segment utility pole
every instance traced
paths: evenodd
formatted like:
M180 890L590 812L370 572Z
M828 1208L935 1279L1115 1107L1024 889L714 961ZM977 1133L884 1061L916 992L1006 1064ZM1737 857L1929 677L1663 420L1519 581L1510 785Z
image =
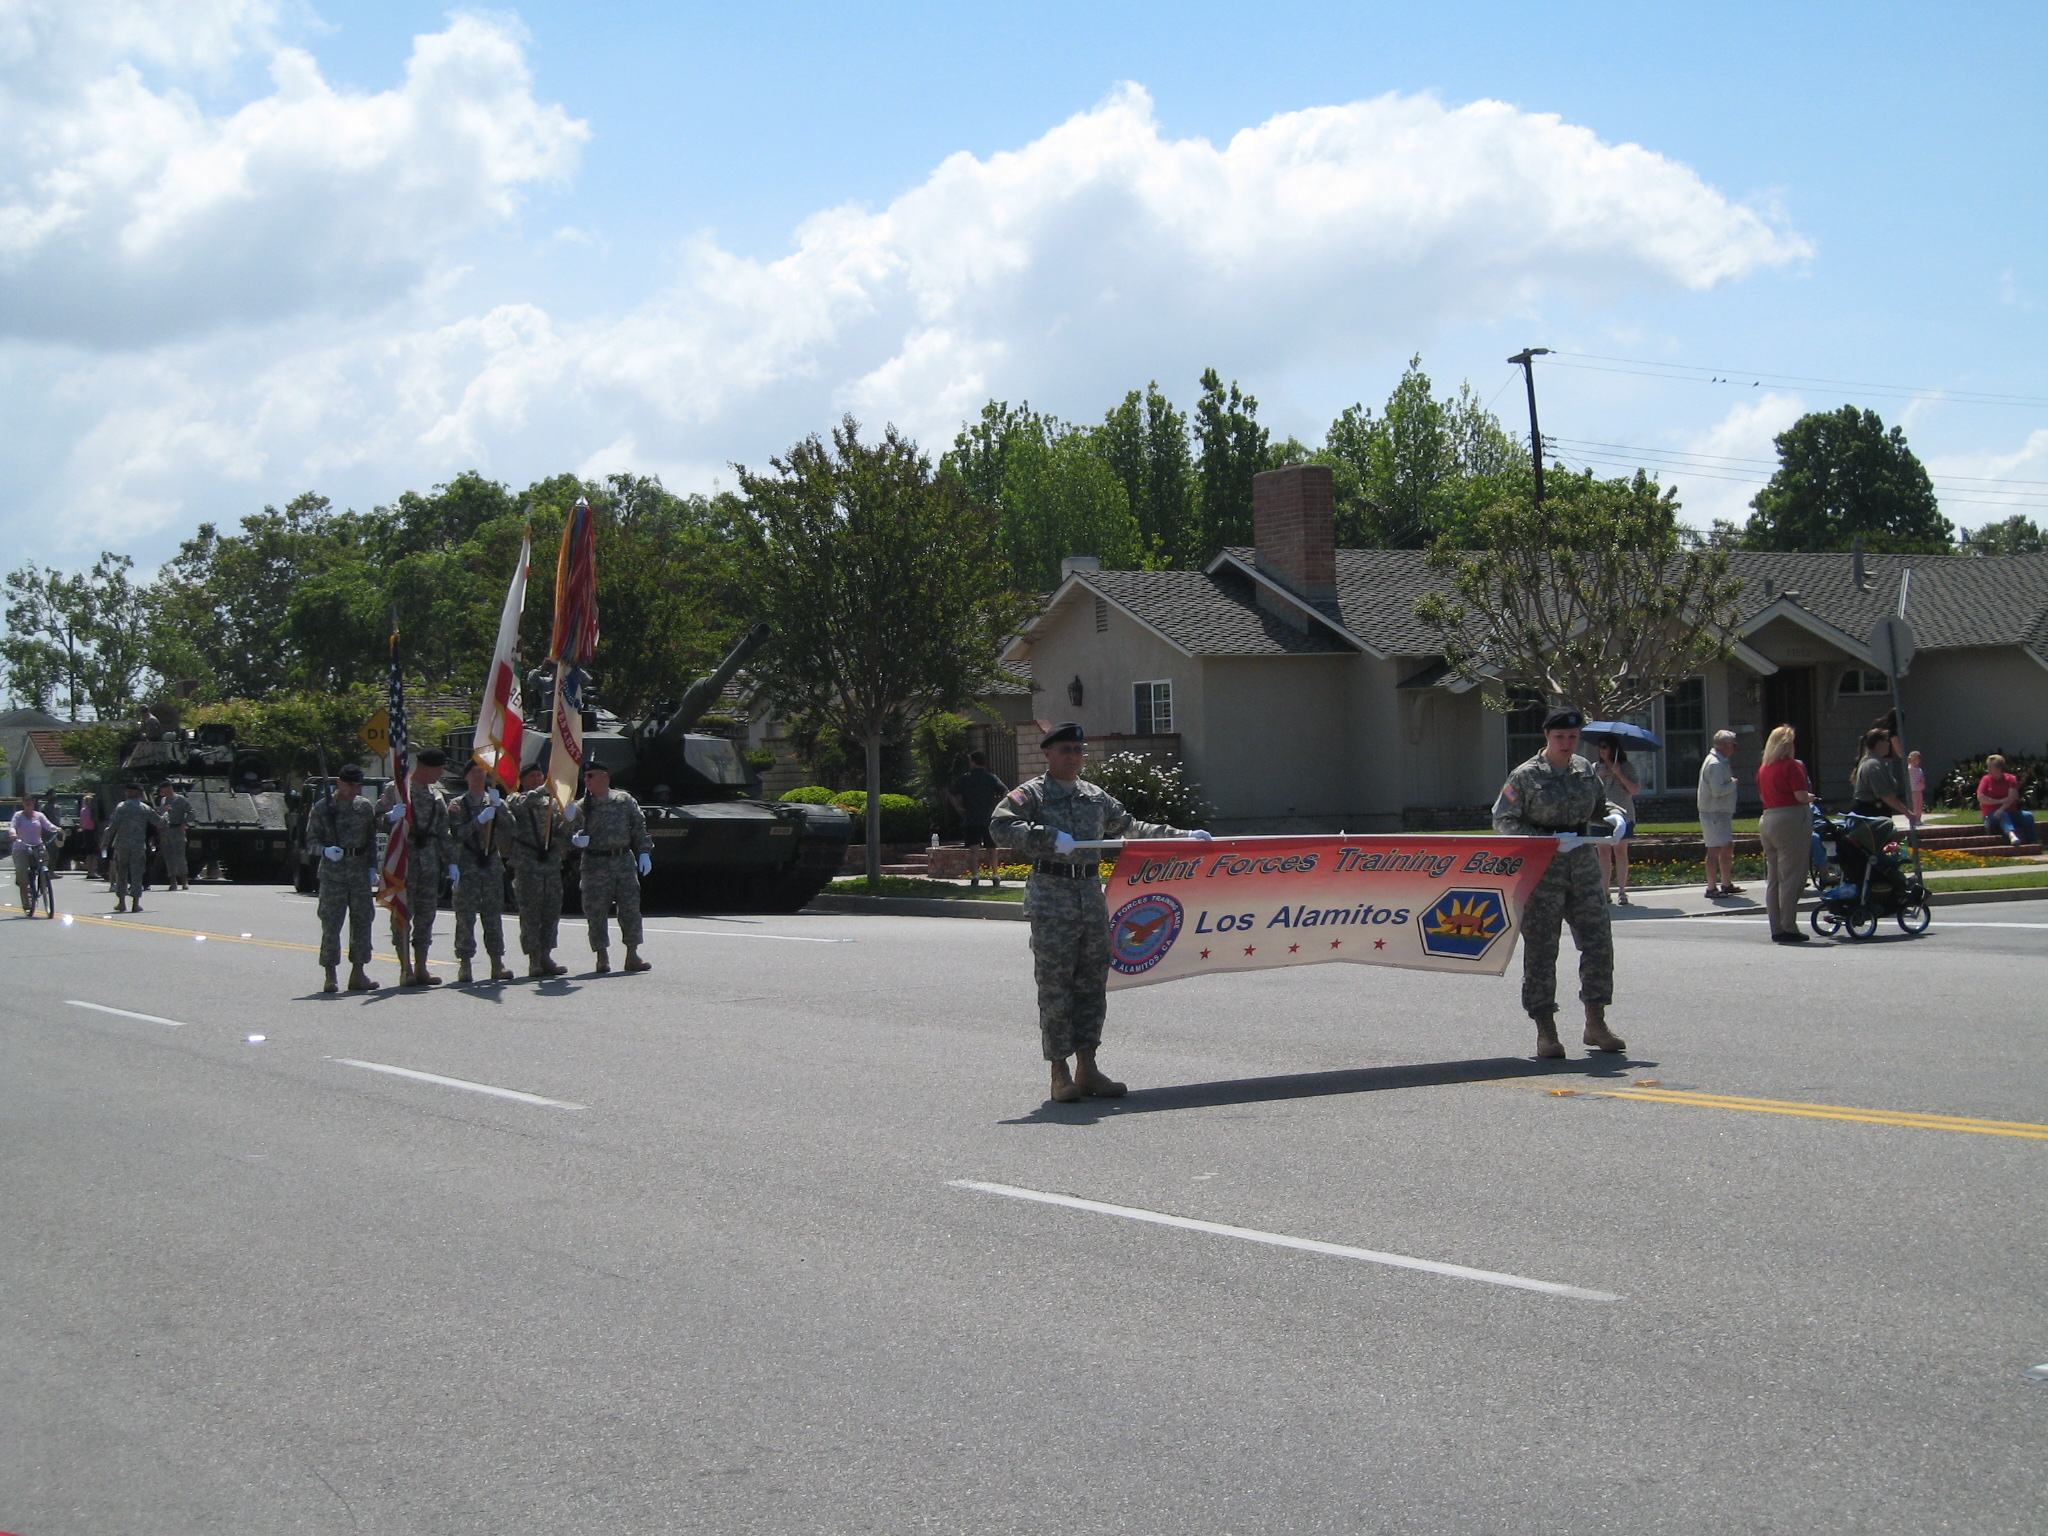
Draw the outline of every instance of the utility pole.
M1533 380L1533 357L1540 355L1549 355L1551 348L1526 348L1506 361L1524 369L1529 412L1532 458L1534 473L1534 502L1539 509L1544 501L1542 440L1538 423L1536 401Z

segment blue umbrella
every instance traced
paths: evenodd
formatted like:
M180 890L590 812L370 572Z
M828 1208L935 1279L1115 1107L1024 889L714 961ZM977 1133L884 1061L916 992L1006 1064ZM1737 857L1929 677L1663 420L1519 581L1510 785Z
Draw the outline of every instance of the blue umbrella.
M1628 745L1641 745L1661 750L1663 744L1654 734L1639 726L1626 722L1587 722L1582 728L1582 737L1608 736Z

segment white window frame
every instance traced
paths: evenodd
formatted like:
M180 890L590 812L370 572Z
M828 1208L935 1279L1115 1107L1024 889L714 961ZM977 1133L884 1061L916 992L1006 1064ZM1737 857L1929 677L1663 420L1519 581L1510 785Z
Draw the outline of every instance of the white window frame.
M1134 680L1133 688L1134 735L1171 734L1175 728L1174 721L1173 685L1170 679ZM1164 719L1162 724L1160 713L1160 699L1164 698Z

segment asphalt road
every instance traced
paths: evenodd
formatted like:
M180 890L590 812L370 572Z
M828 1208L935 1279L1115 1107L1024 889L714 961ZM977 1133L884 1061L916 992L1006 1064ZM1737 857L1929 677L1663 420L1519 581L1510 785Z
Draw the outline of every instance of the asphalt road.
M1336 966L1195 980L1113 995L1105 1063L1134 1085L1128 1100L1046 1104L1022 925L858 916L651 920L651 975L319 998L311 901L276 889L214 887L157 897L139 923L0 921L0 1528L12 1533L579 1532L2040 1532L2048 1474L2048 1303L2042 1280L2048 1162L2048 909L2024 902L1955 909L1922 940L1774 948L1753 920L1636 922L1617 928L1625 1059L1536 1064L1511 975L1498 981ZM1326 1253L959 1186L965 1180L1366 1251ZM103 915L104 889L70 878L59 905ZM532 1096L512 1099L374 1069L390 1066ZM1398 1267L1370 1255L1431 1261L1488 1275Z

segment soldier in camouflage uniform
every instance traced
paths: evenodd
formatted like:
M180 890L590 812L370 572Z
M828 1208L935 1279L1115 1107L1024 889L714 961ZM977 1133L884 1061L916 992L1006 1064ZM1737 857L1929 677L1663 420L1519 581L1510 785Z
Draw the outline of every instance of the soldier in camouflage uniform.
M124 799L115 807L101 836L102 847L111 854L110 883L117 897L116 912L129 911L140 912L149 851L148 838L151 830L162 831L164 819L144 801L142 785L131 783L124 786Z
M444 874L459 885L459 870L454 861L447 797L438 782L445 766L445 753L429 748L418 754L407 785L412 818L406 886L410 916L410 964L401 949L401 986L438 986L442 979L428 971L427 962ZM390 814L394 828L400 823L403 807L395 806Z
M1106 986L1110 957L1109 919L1099 877L1100 853L1076 853L1075 843L1100 840L1189 837L1207 840L1210 834L1136 820L1106 791L1079 778L1086 755L1082 727L1064 723L1042 739L1048 772L1023 784L998 803L989 826L994 843L1030 856L1034 866L1026 885L1025 909L1030 921L1043 1053L1050 1066L1052 1099L1071 1103L1088 1096L1115 1097L1126 1093L1126 1086L1099 1073L1095 1061L1106 1011Z
M159 845L165 868L167 890L189 890L189 874L187 866L187 836L192 814L191 804L184 792L189 786L181 781L165 784L160 796L158 808L165 824L159 838Z
M491 960L491 981L500 982L515 979L504 963L503 907L504 865L503 851L510 840L503 798L487 769L474 762L466 771L466 793L449 801L450 833L460 874L454 893L456 938L455 951L459 964L458 985L472 983L477 925L482 926L484 947Z
M1511 772L1492 809L1494 831L1507 836L1557 836L1560 847L1524 908L1522 919L1524 951L1523 1006L1537 1025L1538 1057L1561 1058L1566 1054L1556 1030L1556 968L1563 922L1569 921L1580 956L1580 996L1585 1009L1584 1044L1598 1051L1623 1052L1627 1044L1606 1027L1605 1010L1613 994L1613 952L1610 917L1597 855L1582 839L1588 824L1605 820L1619 829L1627 819L1610 811L1592 764L1576 754L1583 717L1576 709L1552 712L1544 721L1545 749Z
M338 992L336 972L339 963L341 927L345 916L348 922L351 971L347 986L349 992L376 990L364 967L372 956L375 913L374 868L377 854L376 807L359 794L364 775L359 767L350 764L340 770L333 792L319 800L308 815L306 848L318 858L318 912L321 926L320 963L325 971L323 993Z
M596 956L595 970L601 974L610 972L608 913L616 903L620 931L626 947L625 970L630 973L652 969L638 952L643 936L638 879L650 870L652 845L644 813L630 793L611 791L609 769L593 761L585 766L585 795L565 813L575 828L569 841L582 852L580 886L591 946Z
M566 968L553 961L563 897L561 868L567 837L563 814L547 784L547 771L536 763L521 771L521 791L506 802L522 951L528 956L530 977L542 978L566 974Z

